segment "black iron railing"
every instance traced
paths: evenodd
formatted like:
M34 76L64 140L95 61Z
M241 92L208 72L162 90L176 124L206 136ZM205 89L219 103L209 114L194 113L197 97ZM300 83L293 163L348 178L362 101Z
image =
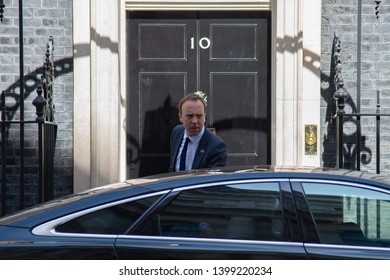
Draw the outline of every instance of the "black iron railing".
M375 118L375 152L376 156L375 165L376 173L381 174L381 167L380 163L381 157L381 117L390 117L390 114L380 112L380 91L377 91L377 98L376 113L345 113L344 108L346 102L338 102L337 107L337 112L335 116L336 121L337 139L337 167L342 168L361 170L361 160L363 155L370 157L364 159L368 163L371 159L371 152L367 152L364 142L365 138L362 134L361 123L361 118ZM351 121L356 124L356 133L346 137L344 133L344 124L346 120Z
M362 134L362 118L375 118L375 136L376 172L378 175L381 171L380 159L381 161L381 117L390 117L390 114L381 113L380 106L380 90L377 91L377 97L376 111L369 113L362 113L360 108L361 98L361 61L362 5L362 1L358 0L358 4L357 57L357 75L356 106L352 113L345 113L345 107L346 103L349 98L349 94L344 88L344 84L341 69L340 55L341 47L340 40L335 33L333 44L334 83L336 91L333 96L336 102L336 113L334 117L336 124L337 167L350 169L361 170L361 166L362 158L367 163L372 160L372 151L366 147L365 138ZM345 132L345 121L355 124L356 132L348 135ZM381 0L375 1L375 15L379 20Z
M37 89L37 95L31 104L35 106L36 118L33 120L24 120L24 115L20 114L20 120L14 120L9 116L15 116L14 112L10 113L6 106L7 102L8 93L2 91L1 96L1 157L0 161L1 167L1 216L35 204L52 199L54 196L54 161L57 126L55 122L55 109L53 101L53 90L54 70L53 49L54 41L50 36L45 55L44 70L41 81L41 85ZM20 108L24 107L22 98L19 99ZM14 135L18 133L21 134L19 138Z

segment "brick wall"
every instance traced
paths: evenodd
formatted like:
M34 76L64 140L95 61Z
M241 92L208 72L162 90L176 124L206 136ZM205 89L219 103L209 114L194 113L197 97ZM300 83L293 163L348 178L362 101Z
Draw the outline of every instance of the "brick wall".
M35 108L31 102L37 96L36 89L39 84L47 44L51 35L54 39L54 58L55 62L54 101L56 110L55 119L58 124L58 130L56 146L54 167L55 195L60 196L71 193L73 189L73 65L72 24L72 0L29 0L23 2L24 52L24 65L25 85L24 120L35 120ZM0 91L6 91L6 107L9 120L20 120L19 87L19 16L18 1L5 0L4 18L0 26ZM27 125L26 130L25 144L26 154L32 156L26 158L26 195L25 199L27 206L36 202L35 186L36 182L37 164L34 156L36 144L36 128L32 125ZM14 126L7 132L7 181L16 182L20 170L18 166L20 152L19 148L19 136L18 127ZM7 189L8 198L17 200L18 190L15 186Z
M336 111L333 96L335 89L333 82L334 70L332 49L333 45L333 39L335 34L339 37L341 44L341 57L342 74L344 81L344 87L350 95L346 107L346 113L358 112L357 89L357 74L358 20L358 0L322 0L322 7L322 93L321 116L322 121L321 134L323 157L323 166L336 166L336 150L335 123L332 117ZM390 82L389 78L390 70L390 1L385 0L380 4L378 19L375 13L376 1L368 0L362 0L362 11L361 16L362 20L361 53L361 89L360 112L365 113L375 113L377 108L377 92L380 91L380 109L382 113L390 113ZM362 117L362 133L361 148L362 154L361 169L375 171L376 163L376 138L375 117ZM390 171L390 117L381 117L381 168L383 172ZM346 124L345 135L353 158L353 153L355 145L351 144L354 139L356 131L355 119L351 119ZM347 167L354 167L350 163L346 158Z

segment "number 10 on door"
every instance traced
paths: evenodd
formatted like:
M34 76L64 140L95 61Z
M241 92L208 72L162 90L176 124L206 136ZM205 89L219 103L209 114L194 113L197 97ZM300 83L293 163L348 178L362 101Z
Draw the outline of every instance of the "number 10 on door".
M203 49L208 49L210 46L211 42L209 38L205 37L204 37L200 39L198 43L199 47ZM192 37L191 40L191 49L195 49L195 45L196 41L195 42L195 37Z

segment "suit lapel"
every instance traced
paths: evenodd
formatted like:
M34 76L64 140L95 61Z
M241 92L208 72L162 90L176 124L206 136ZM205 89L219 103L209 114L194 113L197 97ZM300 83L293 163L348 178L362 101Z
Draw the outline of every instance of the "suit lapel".
M206 128L204 132L204 133L199 143L194 159L192 167L192 169L199 169L200 167L200 165L206 153L208 141L208 133Z
M171 152L170 167L171 171L173 171L175 170L176 160L180 148L182 137L183 139L184 131L184 127L182 128L177 128L177 131L174 132L172 141L172 148Z
M181 142L183 138L184 132L184 130L180 131L177 135L177 137L175 143L175 150L174 159L176 160L180 148Z

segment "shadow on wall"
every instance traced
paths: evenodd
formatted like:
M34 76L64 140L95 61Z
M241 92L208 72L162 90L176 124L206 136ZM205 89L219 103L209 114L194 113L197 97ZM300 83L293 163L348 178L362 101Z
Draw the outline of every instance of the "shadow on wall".
M20 81L18 80L4 91L6 102L5 106L6 112L6 120L13 120L15 115L18 111L20 107L20 97L18 91L20 87ZM32 93L36 93L37 88L41 83L41 78L40 78L44 71L44 67L41 67L36 70L26 75L25 76L25 90L24 99L26 100ZM63 58L65 59L58 60L54 62L55 67L54 72L54 78L73 72L73 58ZM32 108L34 108L31 104ZM0 105L3 106L3 104Z
M10 122L2 122L0 136L1 134L0 142L2 146L1 152L5 151L6 155L4 159L0 159L0 166L5 168L7 177L7 187L2 191L7 191L7 199L17 200L20 181L22 179L26 194L23 198L26 206L34 205L38 199L35 190L37 186L38 163L37 162L37 135L38 129L35 123L24 124L24 140L23 151L21 151L18 125L14 123L19 120L20 103L21 101L19 90L21 81L17 81L0 94L0 107L2 116L1 120ZM25 76L24 100L25 116L23 121L29 122L36 120L36 109L31 102L26 102L26 100L32 100L36 97L31 95L37 94L37 87L42 85L41 76L44 72L44 67L41 67ZM54 181L54 187L60 195L69 194L72 190L73 178L70 177L71 171L67 168L59 173ZM54 78L73 72L73 58L65 58L60 60L55 61ZM23 168L24 174L21 178L20 163L23 156ZM13 203L11 200L8 206L6 207L14 207ZM10 208L7 212L12 213L15 209ZM0 177L2 173L0 169ZM0 184L2 183L0 178Z
M337 145L336 120L335 116L337 111L336 102L333 96L336 91L335 81L336 71L336 64L333 58L335 54L335 48L333 45L330 68L330 74L329 76L321 72L321 85L328 84L327 88L321 86L321 94L323 99L327 104L324 122L327 123L327 127L326 134L324 130L322 162L323 160L323 166L328 167L337 167L337 154L338 150ZM353 170L357 168L357 153L356 148L357 138L357 134L356 130L357 126L357 121L355 117L349 116L344 116L344 128L351 129L351 128L355 130L355 132L348 134L344 130L343 134L344 142L343 146L344 168ZM372 150L366 146L366 137L362 135L361 140L361 158L359 159L364 164L369 164L372 160ZM357 113L357 108L355 102L349 97L346 101L346 106L350 107L351 113Z
M336 90L334 83L335 73L335 64L333 60L334 52L331 56L331 65L329 75L320 70L321 60L319 55L307 49L303 49L304 67L320 77L322 85L326 84L330 85L326 88L321 86L321 94L322 98L326 103L326 109L324 119L324 123L327 123L326 131L320 131L324 136L323 140L322 163L324 167L336 167L337 150L336 141L336 123L334 117L336 110L336 103L333 96ZM344 133L344 168L351 169L356 169L357 152L356 151L356 140L357 136L356 132L349 134ZM276 46L277 52L282 53L286 52L293 53L302 48L303 47L302 42L303 42L302 33L300 33L296 38L291 37L277 38L277 42ZM360 160L364 164L369 164L372 160L372 152L366 145L366 141L367 137L363 136L360 138L361 144L361 151L362 155ZM356 128L356 119L350 116L346 116L344 119L344 126ZM350 98L346 100L346 105L350 107L353 113L358 112L354 101Z

